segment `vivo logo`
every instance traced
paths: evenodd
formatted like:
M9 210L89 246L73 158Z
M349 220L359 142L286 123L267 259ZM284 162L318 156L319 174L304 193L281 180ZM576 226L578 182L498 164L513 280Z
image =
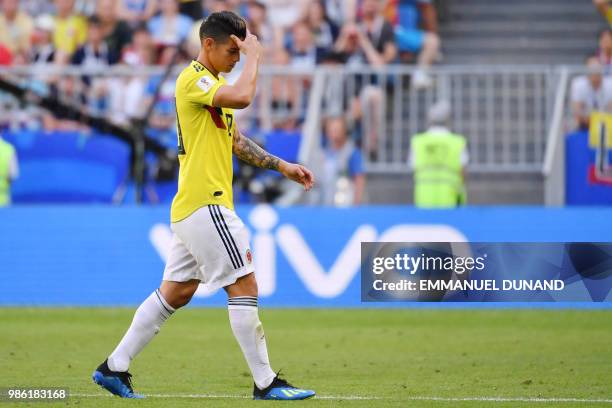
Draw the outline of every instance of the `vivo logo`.
M379 232L373 225L365 224L358 226L337 255L330 269L326 271L321 265L317 256L317 249L308 244L305 238L298 228L290 223L279 224L278 214L273 207L266 205L259 205L248 214L248 222L255 231L249 230L260 296L264 297L273 295L276 290L276 270L278 251L282 252L296 274L310 293L321 298L334 298L343 293L360 269L360 247L362 242L467 242L467 238L459 230L447 225L425 224L398 224ZM172 232L167 224L156 224L151 229L149 235L150 241L165 263L171 243ZM201 289L195 295L204 297L213 295ZM316 237L311 237L314 242Z

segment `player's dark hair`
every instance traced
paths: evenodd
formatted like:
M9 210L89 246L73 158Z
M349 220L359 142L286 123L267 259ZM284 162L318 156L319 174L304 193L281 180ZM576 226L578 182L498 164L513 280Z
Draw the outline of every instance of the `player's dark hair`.
M245 20L240 17L236 14L230 11L222 11L210 14L202 23L200 27L199 34L201 41L207 38L211 38L218 42L223 43L227 41L232 34L243 40L246 38L246 33L247 29Z

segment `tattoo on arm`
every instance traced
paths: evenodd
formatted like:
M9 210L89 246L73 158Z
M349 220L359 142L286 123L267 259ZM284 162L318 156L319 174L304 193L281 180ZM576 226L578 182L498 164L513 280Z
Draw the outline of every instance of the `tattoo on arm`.
M237 133L234 139L233 148L234 154L241 160L249 164L265 169L278 170L280 159L277 157L267 152L250 139L236 132Z

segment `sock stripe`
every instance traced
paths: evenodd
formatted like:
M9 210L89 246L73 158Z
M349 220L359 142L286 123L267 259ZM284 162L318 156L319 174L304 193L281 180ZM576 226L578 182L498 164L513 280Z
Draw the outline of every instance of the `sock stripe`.
M218 205L214 206L221 220L226 232L230 239L238 259L240 267L244 266L244 262L243 261L239 250L232 236L226 223L222 213Z
M230 258L232 265L234 269L239 269L237 263L235 259L235 255L233 251L230 247L229 241L225 235L225 233L220 226L219 222L218 222L216 214L213 210L214 205L209 205L208 207L210 214L216 229Z
M160 292L158 288L157 290L156 288L155 293L161 305L168 313L169 315L165 317L168 319L173 312L174 311L169 310L165 303L165 301L163 300Z
M258 299L257 297L247 296L240 296L236 297L228 298L228 306L246 306L257 307Z
M228 304L246 304L250 304L257 305L257 301L253 301L240 300L236 301L228 301Z

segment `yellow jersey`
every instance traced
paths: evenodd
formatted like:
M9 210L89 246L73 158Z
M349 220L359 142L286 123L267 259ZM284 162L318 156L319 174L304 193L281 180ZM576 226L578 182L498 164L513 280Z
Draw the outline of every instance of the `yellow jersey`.
M72 15L64 19L57 17L55 19L55 26L53 38L55 48L69 56L73 54L79 46L86 42L87 36L87 20L83 17L79 15Z
M171 210L171 222L177 222L186 218L196 210L208 204L217 204L233 210L232 179L233 175L232 156L233 134L235 129L233 109L213 107L212 102L217 90L226 82L222 76L216 77L198 61L194 60L177 77L175 93L176 103L179 169L178 190L173 200Z

